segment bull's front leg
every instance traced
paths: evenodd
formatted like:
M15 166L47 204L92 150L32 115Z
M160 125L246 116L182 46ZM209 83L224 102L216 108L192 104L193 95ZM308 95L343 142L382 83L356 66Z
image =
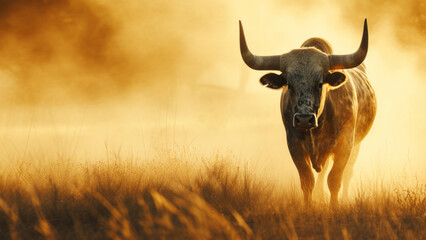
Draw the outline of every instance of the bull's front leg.
M325 200L324 191L324 182L328 168L329 168L329 164L331 160L328 156L327 156L323 166L322 165L322 170L318 174L314 188L314 198L315 198L322 201Z
M329 173L327 181L330 192L330 206L335 208L338 204L338 195L342 182L342 176L350 155L351 151L351 149L348 150L345 146L335 152L334 156L334 160L332 168Z
M314 175L313 174L310 163L308 155L304 153L298 149L292 148L290 148L290 151L293 161L295 164L299 174L301 186L303 192L305 205L309 206L311 204L312 200L312 193L315 183Z

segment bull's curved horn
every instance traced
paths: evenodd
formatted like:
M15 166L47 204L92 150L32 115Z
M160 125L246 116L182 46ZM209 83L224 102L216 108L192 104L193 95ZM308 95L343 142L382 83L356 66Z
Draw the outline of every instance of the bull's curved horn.
M329 55L328 58L329 58L330 70L343 69L353 68L357 66L363 62L367 54L368 48L368 34L367 19L365 19L364 23L364 27L362 39L360 46L357 51L351 54L345 55Z
M241 21L239 21L240 39L240 49L242 57L245 63L251 68L257 70L280 70L280 55L270 56L257 56L252 54L248 48L247 45Z

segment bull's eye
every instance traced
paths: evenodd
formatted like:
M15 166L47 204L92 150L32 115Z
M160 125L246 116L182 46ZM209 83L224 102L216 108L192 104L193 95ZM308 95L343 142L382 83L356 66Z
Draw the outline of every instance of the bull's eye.
M324 83L319 83L318 87L321 88L322 88L323 84Z

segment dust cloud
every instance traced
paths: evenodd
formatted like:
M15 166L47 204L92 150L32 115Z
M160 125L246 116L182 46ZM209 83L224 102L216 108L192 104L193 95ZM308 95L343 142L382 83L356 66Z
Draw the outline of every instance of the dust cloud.
M26 0L10 1L0 1L1 8L0 13L0 64L3 75L9 77L2 82L8 89L4 89L15 101L29 104L42 102L75 99L85 101L96 101L105 98L125 96L134 87L141 89L166 87L176 78L180 68L193 68L192 62L197 61L197 68L208 64L207 60L194 58L194 53L210 53L201 43L197 50L191 43L204 39L197 39L197 33L201 30L205 33L216 28L205 15L207 9L202 10L194 1L183 4L171 1L130 1L117 5L100 1L75 1L71 0L47 1L30 1ZM209 7L220 8L213 1ZM227 17L218 15L222 20ZM191 81L191 75L186 80ZM220 25L220 20L215 22Z
M47 155L63 155L81 161L98 159L111 152L123 157L143 161L162 152L190 153L196 155L222 154L282 183L298 182L297 172L287 150L279 108L280 91L265 89L257 81L264 72L250 70L244 65L239 53L238 38L238 19L243 22L249 47L258 55L280 54L299 47L308 37L323 37L332 44L337 54L356 51L361 38L363 18L368 17L370 45L366 63L368 75L378 96L378 114L372 130L362 145L354 179L359 180L367 176L379 179L391 179L397 176L425 178L426 136L424 97L426 72L422 67L425 57L425 26L424 3L412 0L393 3L386 1L366 1L347 3L333 1L265 1L261 3L254 1L126 1L118 3L106 3L102 1L27 1L14 1L0 1L0 104L3 108L0 121L2 132L0 147L4 161L16 161L30 155L42 160Z

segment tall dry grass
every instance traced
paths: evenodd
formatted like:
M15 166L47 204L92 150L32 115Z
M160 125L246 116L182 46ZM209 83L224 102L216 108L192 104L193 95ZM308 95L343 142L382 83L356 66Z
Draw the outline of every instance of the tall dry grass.
M282 186L258 177L247 168L232 164L232 157L216 155L206 158L166 151L148 163L137 157L124 158L111 153L104 159L89 163L82 163L60 155L56 157L30 154L23 159L16 159L14 164L4 167L0 179L0 239L426 239L426 185L422 183L408 187L387 182L380 188L376 188L374 183L360 185L354 195L343 201L339 208L330 210L326 203L317 202L310 208L303 207L299 186ZM196 159L202 164L193 164Z

